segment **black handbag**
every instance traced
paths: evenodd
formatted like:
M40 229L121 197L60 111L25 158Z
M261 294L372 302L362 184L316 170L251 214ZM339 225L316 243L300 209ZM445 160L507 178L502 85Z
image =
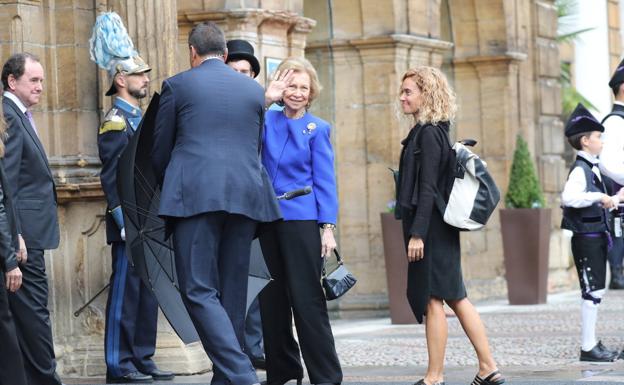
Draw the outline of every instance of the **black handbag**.
M334 270L329 273L326 272L326 258L324 258L322 273L322 284L325 294L327 300L333 300L338 298L345 294L350 288L354 286L357 280L349 271L345 266L338 252L334 249L338 265Z

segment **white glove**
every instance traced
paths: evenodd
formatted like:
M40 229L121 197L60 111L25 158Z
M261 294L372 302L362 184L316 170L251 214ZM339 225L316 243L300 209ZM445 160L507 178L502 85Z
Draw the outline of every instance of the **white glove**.
M123 241L127 240L126 239L125 226L123 229L122 227L120 234Z

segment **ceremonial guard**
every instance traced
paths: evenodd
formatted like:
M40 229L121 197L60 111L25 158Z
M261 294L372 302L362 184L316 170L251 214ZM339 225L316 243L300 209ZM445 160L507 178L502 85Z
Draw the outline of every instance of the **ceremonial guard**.
M145 286L129 261L126 253L124 219L117 188L117 170L119 157L139 125L142 115L138 100L147 96L149 81L148 73L151 69L136 52L119 16L114 13L107 13L98 17L90 42L92 59L102 68L107 70L111 80L106 96L115 96L112 108L107 112L98 132L98 150L102 164L101 181L107 202L106 220L107 242L112 245L112 273L106 311L105 344L105 353L107 369L107 383L144 383L156 380L170 380L174 377L173 373L158 369L152 359L155 349L157 326L158 304L152 291Z

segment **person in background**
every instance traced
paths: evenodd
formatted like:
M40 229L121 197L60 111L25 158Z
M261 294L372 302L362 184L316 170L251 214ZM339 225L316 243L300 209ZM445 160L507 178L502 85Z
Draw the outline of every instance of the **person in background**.
M245 351L256 369L266 369L262 331L262 323L258 297L251 304L247 312L247 316L245 322ZM256 78L260 71L260 65L258 60L254 55L254 48L250 43L244 40L234 39L227 42L228 55L226 60L226 64L236 71L251 78ZM255 239L254 242L259 242Z
M440 212L435 207L436 194L445 192L451 163L449 139L449 128L455 116L456 107L454 94L442 72L435 68L423 66L408 70L403 76L399 97L403 113L414 118L415 124L403 142L403 148L400 159L397 193L397 210L402 222L408 260L408 280L407 297L417 321L421 323L426 315L426 335L428 355L428 367L424 378L418 381L417 385L444 385L443 373L448 327L444 306L445 301L457 316L476 352L479 364L478 372L472 383L478 385L499 385L505 382L492 356L484 326L475 308L467 298L461 270L461 254L458 229L445 223Z
M107 202L106 219L107 241L112 247L112 270L106 310L105 341L105 358L107 370L107 383L142 383L154 380L170 380L174 378L174 373L158 369L152 358L155 352L158 315L158 304L153 292L143 282L126 254L124 219L117 184L118 159L137 129L142 117L139 101L148 95L150 66L128 45L127 52L118 51L112 57L95 47L109 46L110 38L104 32L112 29L113 24L124 26L119 16L112 12L101 14L96 20L91 41L92 56L98 65L109 73L111 84L105 95L114 97L112 108L107 113L99 128L97 140L99 157L102 163L100 178ZM128 40L114 38L118 41L132 42L123 27L122 32Z
M568 120L565 129L565 134L571 146L578 151L576 159L571 168L561 196L563 211L561 228L573 231L572 244L572 251L578 275L582 298L581 313L581 340L580 361L601 362L610 362L615 360L618 354L606 348L601 342L596 340L596 327L598 308L605 291L607 256L610 240L608 217L608 210L614 210L624 198L624 189L620 188L616 195L608 196L611 181L600 173L599 166L599 156L603 147L601 136L604 128L583 105L579 104Z
M328 316L326 300L320 283L323 258L331 256L336 244L333 232L337 220L338 204L334 166L334 155L330 138L330 124L307 111L311 104L318 96L321 88L315 69L306 59L293 57L284 60L277 69L275 82L282 83L282 92L270 93L277 87L268 86L265 105L280 101L285 106L282 111L270 110L266 112L262 159L277 195L311 185L312 193L289 200L280 200L280 206L285 220L267 225L260 238L263 253L273 279L260 294L260 302L264 336L268 385L281 385L295 378L300 384L304 374L300 359L300 349L311 383L328 385L342 383L342 373ZM293 315L299 343L295 341L292 330Z

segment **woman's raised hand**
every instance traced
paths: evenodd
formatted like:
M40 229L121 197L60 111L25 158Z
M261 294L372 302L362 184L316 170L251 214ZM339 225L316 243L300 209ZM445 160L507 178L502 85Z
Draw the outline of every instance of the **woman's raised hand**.
M277 102L281 100L286 89L290 84L294 71L291 69L289 69L284 72L278 71L275 72L273 78L269 84L265 92L265 107L269 107L273 103Z

